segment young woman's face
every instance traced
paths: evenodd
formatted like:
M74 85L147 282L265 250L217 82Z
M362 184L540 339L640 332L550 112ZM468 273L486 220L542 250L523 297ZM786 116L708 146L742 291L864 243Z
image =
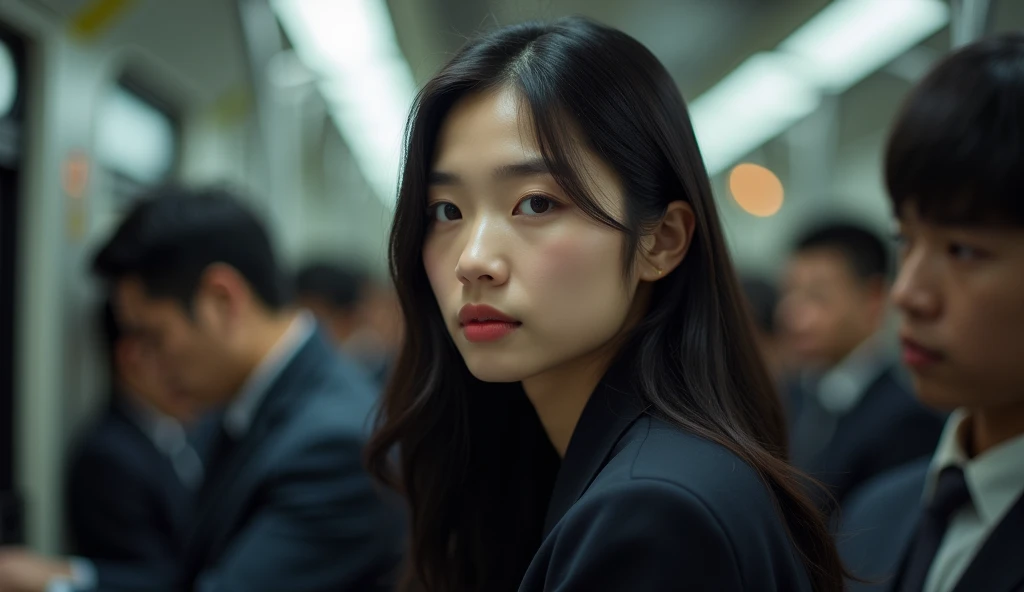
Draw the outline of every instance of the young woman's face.
M426 205L431 222L423 250L423 262L443 318L470 371L481 380L492 382L522 381L573 364L601 358L627 320L638 282L624 282L622 265L623 234L594 221L575 207L546 169L532 131L529 113L513 90L497 90L465 97L452 108L439 133ZM622 220L623 191L615 173L592 154L584 153L585 174L592 195L608 213Z

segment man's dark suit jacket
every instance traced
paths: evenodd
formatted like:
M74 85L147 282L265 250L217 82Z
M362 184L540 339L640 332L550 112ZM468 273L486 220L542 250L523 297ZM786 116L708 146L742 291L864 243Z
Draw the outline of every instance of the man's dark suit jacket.
M894 590L921 516L925 483L930 459L924 459L892 470L880 476L852 495L846 508L837 538L841 555L845 563L855 576L870 581L866 583L850 582L850 592L883 591ZM956 586L953 592L1024 592L1024 497L1016 502L985 542Z
M178 582L168 582L159 587L152 582L134 589L215 592L306 592L387 590L400 554L404 520L401 509L383 498L362 465L362 452L369 430L376 393L360 370L336 354L319 331L302 346L270 386L247 432L207 479L198 497ZM100 588L129 589L140 582L135 573L99 567Z
M85 435L76 449L69 467L67 498L69 528L75 554L95 560L132 563L141 575L157 580L173 577L184 546L184 530L193 493L183 484L167 456L160 452L127 410L124 403L115 399L98 423Z
M625 372L615 368L592 395L576 427L556 481L547 516L544 539L521 584L520 592L556 590L560 592L705 590L719 592L809 592L811 587L806 570L786 532L784 522L763 482L751 467L725 448L644 413L636 403Z
M843 415L835 416L822 409L812 394L795 386L791 392L791 451L793 464L827 486L841 506L849 493L873 477L889 469L932 454L944 427L944 416L922 406L904 384L895 367L889 367L871 383L857 405ZM825 500L822 496L818 501L825 506Z

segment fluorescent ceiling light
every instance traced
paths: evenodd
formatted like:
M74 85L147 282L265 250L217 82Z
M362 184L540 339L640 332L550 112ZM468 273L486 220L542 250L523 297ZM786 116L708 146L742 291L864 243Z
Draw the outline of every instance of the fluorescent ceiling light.
M407 63L397 44L392 23L384 0L271 0L271 4L301 59L318 77L320 89L332 115L362 172L377 195L390 207L394 202L404 125L415 94L415 84Z
M96 142L97 158L104 166L139 182L156 183L166 177L173 165L176 141L172 124L166 115L119 86L111 90L104 98L98 113Z
M710 90L691 103L690 110L696 135L709 174L715 176L733 163L814 111L820 103L820 95L816 88L795 74L790 60L775 53L761 53L751 57Z
M834 0L789 37L779 46L779 50L800 57L805 74L827 91L842 92L885 65L945 26L949 20L949 7L940 0Z
M15 65L13 58L7 46L0 40L0 117L4 116L12 109L16 96L18 83Z

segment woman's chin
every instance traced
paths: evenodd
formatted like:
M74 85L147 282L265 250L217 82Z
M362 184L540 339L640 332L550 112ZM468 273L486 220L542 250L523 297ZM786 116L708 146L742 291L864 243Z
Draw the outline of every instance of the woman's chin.
M519 382L531 375L523 364L520 356L513 355L509 352L490 352L472 351L463 353L467 368L474 377L484 382L497 383L506 383Z
M512 368L504 368L493 365L483 365L479 368L470 365L469 368L471 374L480 381L491 383L507 383L520 382L523 378L522 372Z

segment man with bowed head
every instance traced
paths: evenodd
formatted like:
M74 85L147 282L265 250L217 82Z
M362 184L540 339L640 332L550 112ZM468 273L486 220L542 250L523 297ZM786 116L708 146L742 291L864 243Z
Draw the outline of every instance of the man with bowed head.
M154 582L129 565L101 561L51 562L27 556L0 557L0 591L55 590L53 576L63 576L70 590L150 590L218 592L298 592L386 590L400 554L403 515L381 497L361 463L376 393L362 372L332 349L310 313L292 308L290 290L262 223L226 191L164 188L139 202L96 256L93 269L113 292L119 322L153 355L170 387L203 408L224 410L205 461L206 472L174 581Z

